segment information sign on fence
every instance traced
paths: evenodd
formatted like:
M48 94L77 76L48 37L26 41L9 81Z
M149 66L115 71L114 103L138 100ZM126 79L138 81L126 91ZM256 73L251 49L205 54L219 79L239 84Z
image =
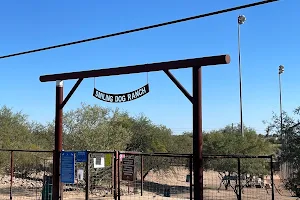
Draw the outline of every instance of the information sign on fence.
M105 167L108 167L112 165L112 154L106 154L105 157Z
M76 162L86 162L87 160L87 151L80 151L76 153Z
M74 184L75 182L75 153L73 152L62 152L61 155L61 182L63 183Z
M125 157L124 159L123 157L122 163L123 161L122 176L122 180L130 181L134 181L134 164L135 166L134 158L129 158Z

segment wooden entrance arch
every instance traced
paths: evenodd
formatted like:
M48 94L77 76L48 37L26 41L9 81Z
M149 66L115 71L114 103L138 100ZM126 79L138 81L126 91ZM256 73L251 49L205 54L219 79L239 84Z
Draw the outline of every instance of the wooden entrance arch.
M40 81L45 82L56 81L56 101L55 124L55 149L53 155L53 200L58 200L60 196L60 179L59 175L60 157L60 153L62 150L62 128L63 108L67 102L83 80L85 78L89 78L137 73L159 71L164 71L167 75L182 92L191 102L193 105L193 160L194 182L194 200L203 200L203 165L202 148L203 144L202 133L202 88L201 84L202 78L202 67L207 66L225 64L230 64L230 55L220 55L216 56L188 59L164 62L131 66L113 68L94 70L74 72L67 73L46 75L40 76ZM192 97L171 73L169 70L174 69L189 68L192 67L192 76L193 88L192 86L193 95ZM78 80L64 100L63 98L63 80L78 79Z

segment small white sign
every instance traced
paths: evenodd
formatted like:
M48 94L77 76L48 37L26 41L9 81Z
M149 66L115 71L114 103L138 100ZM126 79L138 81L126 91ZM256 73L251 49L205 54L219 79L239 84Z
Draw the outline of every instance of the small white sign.
M77 172L77 180L79 181L83 181L84 179L84 170L82 169L78 169Z
M105 166L105 158L103 157L95 157L97 158L93 158L94 168L104 168Z

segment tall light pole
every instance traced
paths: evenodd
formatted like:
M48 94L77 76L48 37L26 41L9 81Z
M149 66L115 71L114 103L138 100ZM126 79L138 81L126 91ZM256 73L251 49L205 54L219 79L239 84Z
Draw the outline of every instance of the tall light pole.
M246 17L243 15L239 15L238 18L238 56L239 74L239 83L240 101L240 131L242 136L244 136L243 119L243 115L242 98L242 80L241 63L241 59L240 42L240 25L244 24L245 20L246 22Z
M279 67L279 92L280 108L280 132L282 141L284 141L283 138L283 120L282 105L282 97L281 82L281 75L284 71L284 67L285 66L281 65Z

